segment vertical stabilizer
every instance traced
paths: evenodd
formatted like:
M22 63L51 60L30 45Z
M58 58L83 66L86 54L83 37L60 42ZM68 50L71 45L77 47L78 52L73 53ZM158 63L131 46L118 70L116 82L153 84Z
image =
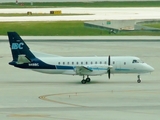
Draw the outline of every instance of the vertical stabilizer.
M10 45L10 48L12 53L13 61L15 62L19 61L18 60L19 55L26 55L24 56L30 60L34 59L35 57L32 53L29 48L19 35L15 32L8 32L8 36Z

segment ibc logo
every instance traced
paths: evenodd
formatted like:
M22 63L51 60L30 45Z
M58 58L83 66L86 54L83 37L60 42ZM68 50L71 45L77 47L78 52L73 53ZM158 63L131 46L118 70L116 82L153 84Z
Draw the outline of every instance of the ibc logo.
M22 49L23 49L23 47L24 43L20 42L22 43L12 43L11 49L13 50Z

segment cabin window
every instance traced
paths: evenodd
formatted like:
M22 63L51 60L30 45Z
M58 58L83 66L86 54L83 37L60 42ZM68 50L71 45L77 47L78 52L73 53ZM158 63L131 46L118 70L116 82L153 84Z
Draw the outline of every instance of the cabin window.
M92 65L92 62L91 63Z
M74 63L75 62L72 62L72 66Z
M78 66L78 61L77 64Z
M105 64L107 64L106 60L104 63Z
M97 61L94 63L97 64Z
M115 61L113 61L113 64L115 64Z
M60 62L57 63L60 65Z
M101 60L100 63L101 64L102 64Z
M63 66L65 63L66 62L63 62Z
M83 62L80 63L83 65Z
M126 62L124 62L124 65L126 65Z
M66 63L69 65L69 62Z
M88 64L88 62L85 63Z

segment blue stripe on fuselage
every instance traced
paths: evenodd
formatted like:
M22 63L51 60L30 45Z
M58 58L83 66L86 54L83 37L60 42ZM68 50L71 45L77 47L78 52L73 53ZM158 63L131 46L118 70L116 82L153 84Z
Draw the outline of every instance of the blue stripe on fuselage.
M37 58L31 60L32 62L31 63L17 64L17 62L15 61L10 62L9 64L19 68L28 69L52 69L67 70L74 70L75 66L69 66L55 65L51 65L44 62ZM108 70L105 68L97 68L95 67L91 68L93 67L88 67L88 69L95 70Z
M21 64L17 64L17 62L15 61L10 62L9 64L19 68L28 69L56 69L56 66L55 65L51 65L46 63L42 61L37 58L30 60L33 62Z
M34 61L33 59L31 63L17 64L17 62L15 61L10 62L9 64L19 68L28 69L63 69L68 70L72 70L75 68L72 66L67 66L53 65L48 64L42 61L37 58L34 59Z
M119 71L130 71L130 69L117 68L114 70Z
M59 69L64 69L67 70L65 69L69 70L73 70L75 68L72 66L61 66L57 65L56 68Z

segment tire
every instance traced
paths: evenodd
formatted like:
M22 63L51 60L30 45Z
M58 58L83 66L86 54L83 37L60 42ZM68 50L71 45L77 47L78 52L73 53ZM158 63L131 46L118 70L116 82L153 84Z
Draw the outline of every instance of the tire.
M141 83L141 80L137 80L137 83Z
M90 82L90 78L86 78L86 82Z
M82 80L81 82L82 84L86 84L86 80Z

